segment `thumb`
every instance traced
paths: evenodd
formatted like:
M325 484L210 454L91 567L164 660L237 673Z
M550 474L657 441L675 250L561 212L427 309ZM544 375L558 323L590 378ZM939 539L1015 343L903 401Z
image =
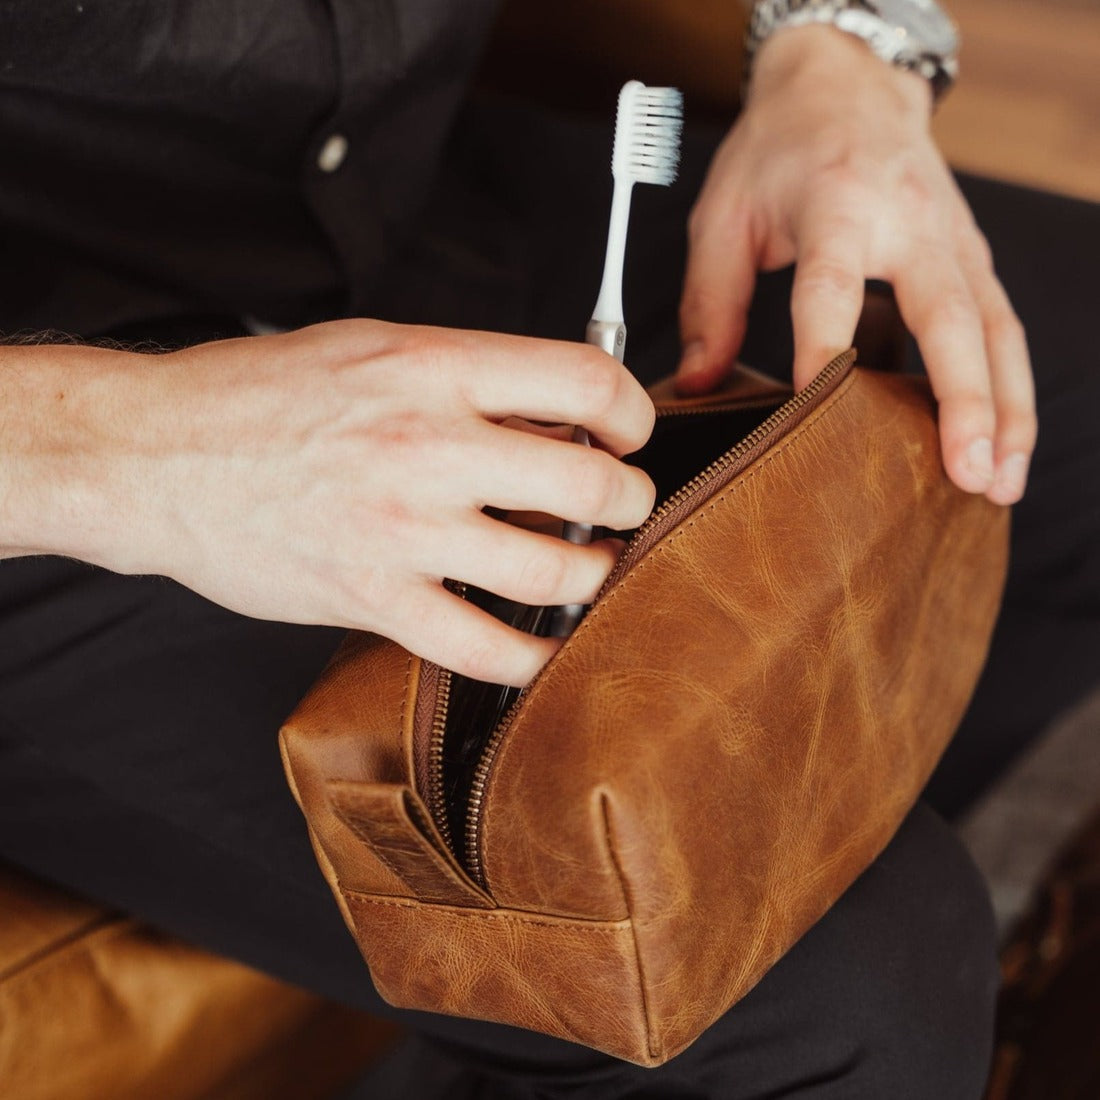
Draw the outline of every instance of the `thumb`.
M715 226L693 219L684 284L680 307L680 326L683 351L675 378L676 390L683 394L702 394L717 388L729 374L744 337L756 276L756 267L748 226Z

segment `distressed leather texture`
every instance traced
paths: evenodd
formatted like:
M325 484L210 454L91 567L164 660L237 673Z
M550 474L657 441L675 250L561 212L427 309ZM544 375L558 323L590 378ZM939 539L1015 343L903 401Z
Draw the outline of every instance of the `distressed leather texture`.
M1002 591L1007 557L1008 511L955 489L942 470L933 399L924 381L856 369L802 421L663 537L597 603L529 690L494 759L486 790L480 848L486 887L473 883L430 822L414 764L413 730L421 663L390 642L354 634L281 732L284 760L321 864L382 995L394 1005L500 1021L577 1041L641 1065L660 1065L688 1045L761 978L879 854L909 810L962 716L985 658ZM733 400L758 403L775 385L744 373L733 380Z

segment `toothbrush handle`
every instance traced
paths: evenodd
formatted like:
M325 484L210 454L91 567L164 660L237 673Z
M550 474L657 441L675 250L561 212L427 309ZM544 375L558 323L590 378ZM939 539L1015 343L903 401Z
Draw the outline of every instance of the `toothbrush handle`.
M585 342L599 347L620 362L624 361L626 337L626 328L623 322L593 320L589 320L586 330ZM548 636L555 637L568 637L582 618L586 604L569 604L555 608L551 617ZM591 541L593 525L566 521L563 526L562 537L572 543L584 546ZM574 430L573 441L583 445L589 445L588 432L578 425Z
M617 359L620 363L624 362L626 335L626 325L622 322L591 319L586 326L585 342L600 348Z

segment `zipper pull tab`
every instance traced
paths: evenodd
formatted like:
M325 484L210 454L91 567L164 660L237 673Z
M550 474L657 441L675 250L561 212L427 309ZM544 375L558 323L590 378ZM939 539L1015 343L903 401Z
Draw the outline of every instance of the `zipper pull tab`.
M432 824L426 807L410 787L390 784L329 780L326 787L334 813L365 844L376 858L409 888L409 896L425 902L469 908L495 908L493 900L470 880L455 861Z

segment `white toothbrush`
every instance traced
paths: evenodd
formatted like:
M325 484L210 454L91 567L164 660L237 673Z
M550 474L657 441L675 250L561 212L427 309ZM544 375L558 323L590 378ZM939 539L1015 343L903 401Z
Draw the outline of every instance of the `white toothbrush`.
M593 314L586 328L585 342L598 346L621 362L624 358L626 337L622 299L623 267L632 189L636 182L667 186L674 181L678 166L683 113L683 95L675 88L646 86L638 81L629 81L619 93L612 161L614 187L602 281ZM573 604L556 607L549 629L550 637L567 637L583 616L585 605ZM577 545L591 542L592 525L566 521L561 536ZM579 426L574 430L573 441L588 445L588 433Z

